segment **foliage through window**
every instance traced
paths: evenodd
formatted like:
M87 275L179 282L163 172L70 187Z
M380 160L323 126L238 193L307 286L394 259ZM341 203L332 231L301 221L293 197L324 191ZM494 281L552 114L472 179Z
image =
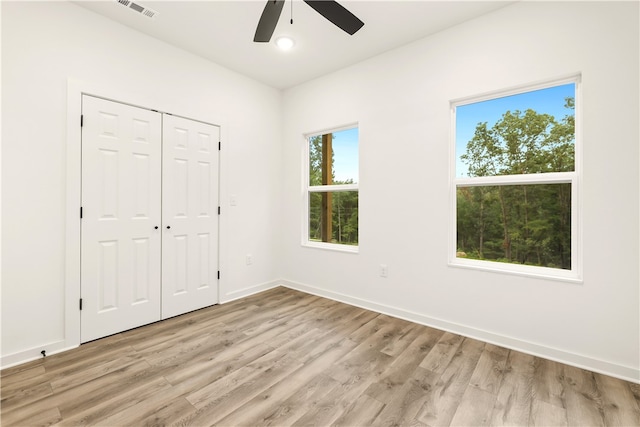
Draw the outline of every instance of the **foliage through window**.
M577 213L576 194L578 175L576 163L576 124L575 111L577 78L545 87L505 96L453 104L455 119L455 249L454 264L482 266L477 261L493 261L492 267L511 271L540 273L539 267L556 269L567 273L558 273L560 277L577 277L576 246L577 232Z
M307 222L308 226L307 243L325 243L343 245L347 245L355 249L358 244L358 128L349 128L328 133L312 135L307 138L308 148L308 180L307 191L308 209Z

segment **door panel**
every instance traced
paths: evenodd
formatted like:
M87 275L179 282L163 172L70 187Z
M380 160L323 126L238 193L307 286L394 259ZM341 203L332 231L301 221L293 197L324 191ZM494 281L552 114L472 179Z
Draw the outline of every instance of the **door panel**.
M89 96L83 96L82 161L82 195L83 217L81 224L81 294L83 301L81 316L81 342L88 341L159 320L161 316L161 230L154 228L161 225L161 115L155 112Z
M164 115L163 120L163 213L162 244L163 272L162 319L218 303L218 288L217 284L218 256L217 246L218 238L218 155L219 127L170 115Z

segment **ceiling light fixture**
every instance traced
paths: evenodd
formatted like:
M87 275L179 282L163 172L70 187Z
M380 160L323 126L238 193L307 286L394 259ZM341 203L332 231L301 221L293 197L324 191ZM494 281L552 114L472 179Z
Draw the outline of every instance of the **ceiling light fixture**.
M282 50L290 50L294 45L295 44L293 39L289 37L285 36L280 36L282 37L278 37L275 41L276 45Z

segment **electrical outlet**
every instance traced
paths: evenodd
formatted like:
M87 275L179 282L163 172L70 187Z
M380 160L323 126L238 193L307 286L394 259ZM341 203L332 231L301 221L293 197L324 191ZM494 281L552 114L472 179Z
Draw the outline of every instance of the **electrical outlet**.
M385 264L380 264L380 273L379 271L380 277L386 278L387 276L388 278L388 266Z
M253 256L251 254L247 254L246 257L246 265L250 265L253 264Z

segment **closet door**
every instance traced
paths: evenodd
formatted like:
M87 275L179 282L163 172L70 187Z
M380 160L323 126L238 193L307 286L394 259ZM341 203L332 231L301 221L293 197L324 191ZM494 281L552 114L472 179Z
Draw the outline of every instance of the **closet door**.
M215 304L218 300L217 272L218 268L218 161L219 127L170 115L163 115L163 181L162 198L163 202L162 257L162 319Z
M161 284L160 280L161 244L161 115L155 112L88 96L83 96L82 159L81 284L82 309L81 314L81 341L85 342L159 320L161 316Z

